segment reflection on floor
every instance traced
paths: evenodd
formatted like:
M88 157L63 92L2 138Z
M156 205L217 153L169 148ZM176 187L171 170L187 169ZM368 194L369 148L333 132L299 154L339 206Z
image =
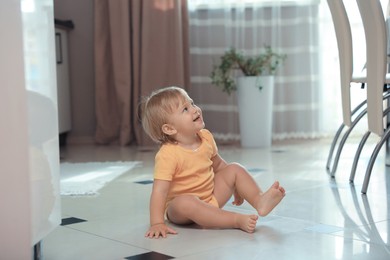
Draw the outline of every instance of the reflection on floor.
M156 151L140 151L133 147L101 146L69 146L61 151L62 161L73 162L108 161L141 161L143 165L122 175L104 187L98 196L74 198L70 197L62 197L62 208L63 224L42 241L42 254L45 259L63 260L76 259L184 259L356 259L390 259L390 174L385 166L384 152L379 155L373 171L367 195L362 195L360 191L369 155L374 144L367 144L362 153L356 176L354 185L350 185L348 180L354 153L359 140L348 142L342 154L335 179L330 179L325 170L326 161L331 140L312 140L278 143L267 149L242 149L237 147L219 146L220 152L227 161L236 161L246 166L262 188L266 188L278 179L288 192L279 206L267 217L261 218L254 234L250 234L237 230L208 230L194 226L172 226L180 233L164 239L148 239L143 237L149 222L149 197L152 186L153 158ZM225 207L229 211L254 212L248 204L237 207L230 204Z

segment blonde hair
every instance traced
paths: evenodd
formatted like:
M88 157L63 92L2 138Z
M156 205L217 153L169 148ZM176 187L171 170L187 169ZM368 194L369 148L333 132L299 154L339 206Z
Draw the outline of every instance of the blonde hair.
M168 142L175 143L173 139L162 131L162 126L167 123L169 115L182 104L188 100L190 100L188 93L184 89L174 86L170 86L172 87L167 87L153 91L150 96L145 98L141 105L141 115L142 125L144 130L150 137L154 141L160 144L163 144Z

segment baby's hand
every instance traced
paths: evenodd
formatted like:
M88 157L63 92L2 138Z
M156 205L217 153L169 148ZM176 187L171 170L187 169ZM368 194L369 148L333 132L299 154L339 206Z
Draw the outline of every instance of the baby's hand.
M237 191L234 191L234 201L231 203L236 206L241 206L239 205L243 204L244 200L238 193Z
M168 237L167 236L167 234L177 234L177 232L173 229L168 226L164 223L159 223L151 226L148 231L145 235L145 237L154 238L158 238L161 236L164 238Z

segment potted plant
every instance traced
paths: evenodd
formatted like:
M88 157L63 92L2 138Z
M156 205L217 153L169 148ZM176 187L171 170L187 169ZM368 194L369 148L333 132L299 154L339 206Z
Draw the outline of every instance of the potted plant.
M254 57L246 57L241 53L232 48L224 53L224 55L220 57L220 63L213 66L213 69L211 75L212 84L222 88L222 91L226 92L230 95L232 92L237 90L234 71L240 71L245 76L252 76L273 75L281 64L286 59L286 55L275 53L270 46L265 46L265 53L259 55Z
M244 147L267 147L271 145L272 137L272 117L273 95L273 75L285 59L286 55L275 53L270 46L266 46L265 52L254 57L246 57L241 53L232 48L224 53L220 59L220 63L214 65L210 76L213 84L219 87L225 92L230 95L232 92L237 91L241 144Z

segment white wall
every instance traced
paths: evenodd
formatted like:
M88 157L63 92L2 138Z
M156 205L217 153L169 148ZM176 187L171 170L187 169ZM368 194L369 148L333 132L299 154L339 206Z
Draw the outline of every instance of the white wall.
M25 87L24 76L21 15L20 10L20 1L2 0L0 4L0 34L2 39L0 45L0 86L0 138L1 142L0 149L0 163L1 167L0 178L0 206L1 210L0 219L0 252L2 258L7 259L31 259L31 247L30 242L31 238L30 209L30 184L28 166L28 142L27 119L27 100Z
M1 0L0 5L0 33L2 40L0 44L0 161L1 168L0 179L0 259L32 259L32 247L60 224L59 167L59 156L56 77L56 71L54 49L54 31L53 8L52 0Z

